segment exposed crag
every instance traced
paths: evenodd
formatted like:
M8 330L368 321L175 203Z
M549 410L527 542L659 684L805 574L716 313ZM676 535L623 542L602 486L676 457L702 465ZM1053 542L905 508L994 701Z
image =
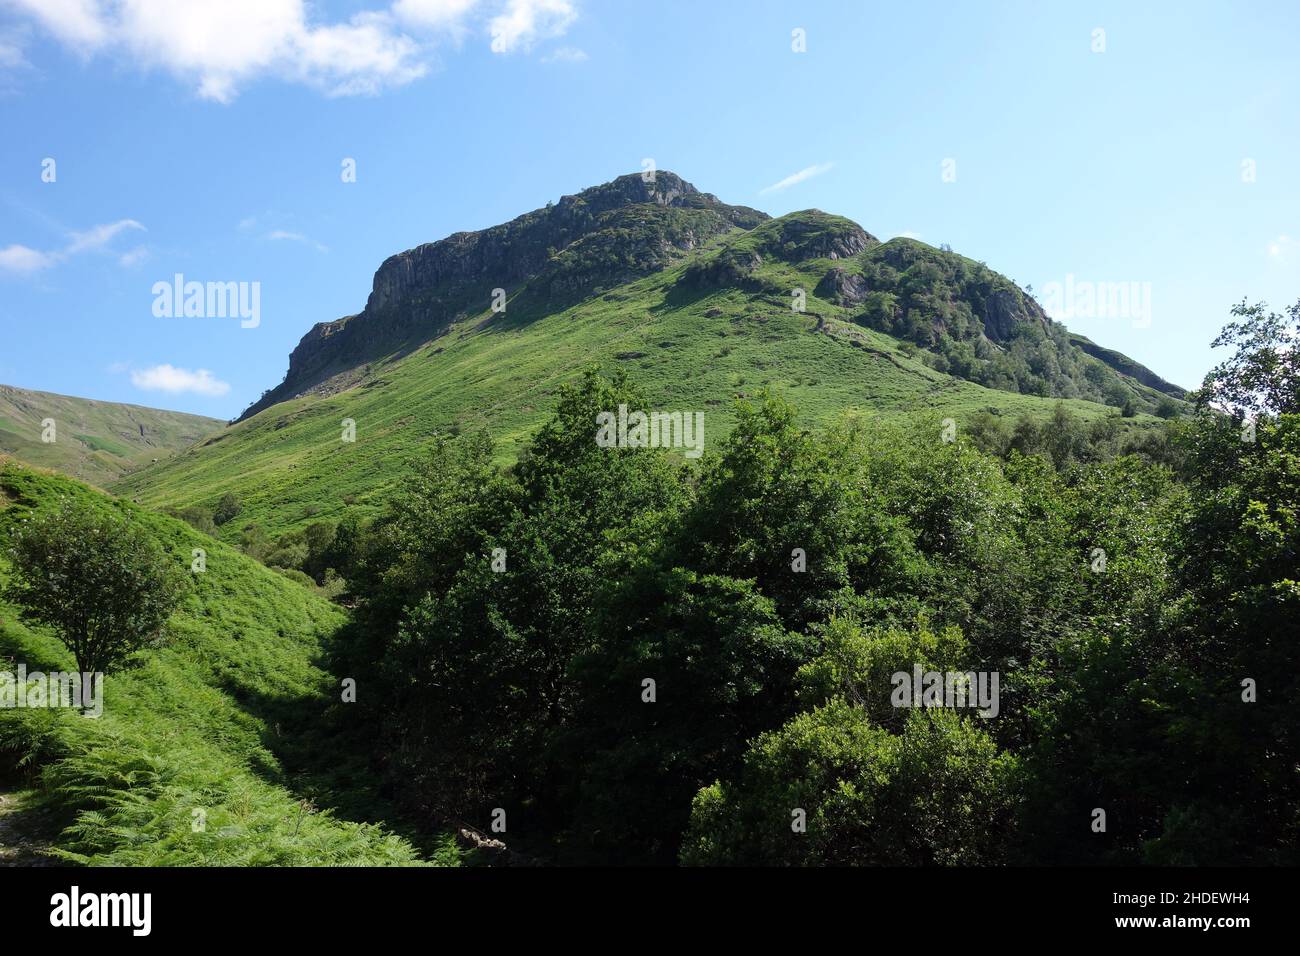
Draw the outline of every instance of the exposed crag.
M273 404L312 390L331 391L354 383L350 374L367 362L433 338L455 320L489 308L496 288L512 296L524 289L543 304L560 305L602 283L611 285L660 269L674 258L729 230L751 228L770 217L750 208L725 204L670 172L660 171L651 182L639 174L626 175L485 230L461 233L390 256L377 270L365 309L359 314L314 326L292 352L285 380L245 411L242 420Z

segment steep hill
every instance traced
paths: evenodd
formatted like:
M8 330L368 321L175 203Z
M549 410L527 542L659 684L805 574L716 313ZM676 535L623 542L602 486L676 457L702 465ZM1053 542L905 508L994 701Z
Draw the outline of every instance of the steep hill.
M128 472L170 456L198 440L221 429L226 424L217 419L138 406L85 399L0 385L0 452L37 465L51 468L102 486ZM44 423L50 419L55 424L51 433Z
M102 716L92 719L66 709L0 709L0 790L21 786L57 823L54 844L70 861L106 865L375 865L419 863L422 856L410 844L379 826L342 820L341 815L370 818L376 805L359 784L367 775L339 757L345 748L330 738L330 712L339 708L337 686L316 664L324 642L346 619L343 611L318 594L179 522L113 499L78 482L0 457L0 586L9 571L4 555L11 529L28 514L66 502L123 515L142 526L188 568L194 547L206 550L206 571L193 575L194 589L170 623L164 646L141 652L137 667L105 676ZM73 658L53 634L21 624L17 609L0 600L0 672L73 671ZM306 776L285 765L287 755L308 768L313 752L327 755L334 779ZM434 843L436 860L454 863L456 854L449 844Z
M551 408L557 388L589 366L628 371L658 409L706 412L706 446L730 431L730 400L771 384L787 394L815 426L856 407L889 417L946 413L958 421L985 408L1004 415L1048 416L1060 400L1085 420L1118 415L1122 405L1142 424L1161 398L1182 392L1118 353L1093 356L1011 281L971 259L904 238L883 243L848 219L812 210L776 218L724 203L663 171L653 184L629 175L480 233L465 233L394 256L381 265L362 313L313 328L294 351L285 381L252 406L236 424L169 461L124 478L116 488L153 506L212 508L228 490L242 498L244 513L221 530L231 540L246 523L258 522L274 533L369 505L390 486L404 462L441 430L487 427L508 458ZM505 311L491 309L496 289L506 293ZM355 442L344 440L349 419L355 426Z
M648 183L639 176L627 176L518 217L508 223L477 232L465 232L389 257L377 271L364 312L314 326L293 352L285 381L251 406L241 418L246 418L273 404L317 388L329 392L355 380L366 362L389 355L393 350L435 338L457 321L484 311L496 288L511 297L523 287L552 305L581 299L599 282L614 283L659 270L711 238L737 227L749 227L769 218L756 210L724 204L666 171Z

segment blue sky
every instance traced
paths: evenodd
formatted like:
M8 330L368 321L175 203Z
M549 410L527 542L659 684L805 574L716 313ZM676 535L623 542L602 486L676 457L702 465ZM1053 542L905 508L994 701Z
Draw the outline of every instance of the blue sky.
M483 228L653 161L723 199L778 214L812 206L851 217L881 239L908 233L986 262L1022 284L1136 283L1149 293L1149 315L1074 314L1066 324L1190 387L1218 360L1208 343L1243 296L1280 307L1300 297L1300 7L1297 3L1107 3L623 2L592 0L364 0L303 4L298 0L0 0L0 383L231 417L282 378L290 350L311 325L361 310L377 265L388 255L458 230ZM260 283L260 321L155 317L153 286L179 273L188 280ZM356 160L356 182L342 182L342 162ZM804 30L806 51L794 51L793 30ZM45 159L54 159L54 182L42 181Z

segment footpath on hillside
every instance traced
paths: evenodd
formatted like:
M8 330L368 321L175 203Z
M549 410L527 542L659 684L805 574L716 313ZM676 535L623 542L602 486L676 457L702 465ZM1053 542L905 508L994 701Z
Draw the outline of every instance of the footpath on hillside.
M48 822L40 811L29 807L32 791L0 790L0 867L56 866L59 862L43 853L50 845L46 839L37 835L48 829Z

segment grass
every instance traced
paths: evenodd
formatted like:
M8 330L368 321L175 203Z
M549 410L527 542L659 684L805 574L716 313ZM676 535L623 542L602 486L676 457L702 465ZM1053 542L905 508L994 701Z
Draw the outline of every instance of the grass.
M1059 400L990 389L938 372L903 351L896 339L849 322L850 312L816 297L812 291L835 260L815 259L797 263L767 258L754 274L754 287L697 288L682 279L693 261L716 250L715 240L689 260L633 282L597 292L578 304L553 313L525 291L498 317L485 311L466 318L423 346L370 363L357 386L332 395L306 395L280 403L167 461L120 479L113 488L152 507L213 506L227 490L239 495L245 510L218 533L231 542L248 522L260 523L273 535L378 506L407 463L439 431L485 427L498 439L500 460L512 462L523 442L553 409L558 388L592 365L608 372L626 368L654 408L706 412L706 448L722 439L732 428L732 398L774 386L796 404L809 427L820 427L855 409L887 418L929 423L937 411L961 421L983 408L1009 416L1047 417ZM1114 408L1069 399L1064 403L1085 421L1117 414ZM806 289L806 312L793 312L788 291L754 291ZM356 443L341 442L344 418L356 421ZM1139 415L1138 424L1156 421Z
M207 573L194 575L195 588L171 623L165 646L141 652L137 666L105 677L103 716L95 720L67 710L0 710L0 774L34 791L24 802L57 819L61 832L54 851L62 860L89 865L397 865L457 862L458 854L446 834L430 836L420 849L385 826L354 821L387 817L391 809L366 789L365 775L343 758L333 738L349 726L335 681L315 664L323 642L346 621L345 612L303 587L176 520L110 498L72 480L0 459L0 545L23 516L69 497L123 513L144 525L187 567L194 547L207 551ZM71 657L54 636L18 622L16 609L0 601L0 669L74 670ZM9 570L0 560L0 583Z
M0 385L0 454L8 454L34 464L54 469L102 486L157 459L166 459L177 451L224 427L224 422L195 415L39 392ZM54 442L43 442L43 422L48 419L55 420Z

